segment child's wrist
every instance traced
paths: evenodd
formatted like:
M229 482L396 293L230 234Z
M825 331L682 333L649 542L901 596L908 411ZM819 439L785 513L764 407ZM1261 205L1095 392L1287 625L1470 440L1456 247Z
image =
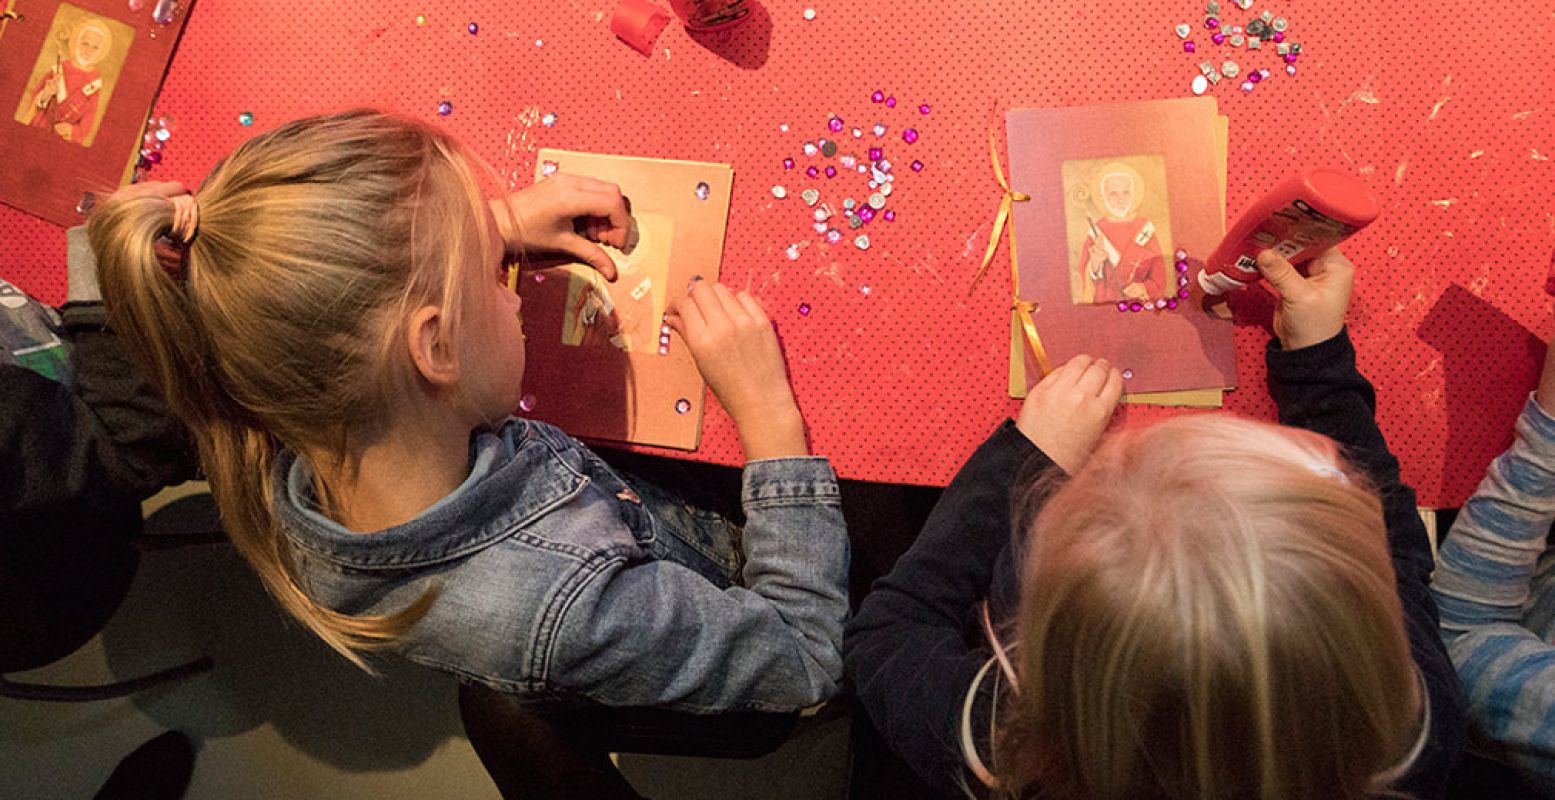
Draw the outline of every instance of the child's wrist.
M789 404L786 409L776 409L758 416L744 415L735 421L747 461L810 455L802 418L796 406Z

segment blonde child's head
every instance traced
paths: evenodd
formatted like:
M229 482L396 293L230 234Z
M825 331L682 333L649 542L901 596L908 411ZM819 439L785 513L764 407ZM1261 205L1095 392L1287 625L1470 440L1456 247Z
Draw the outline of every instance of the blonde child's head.
M1112 435L1074 477L1055 489L1030 529L1024 564L1015 669L1019 690L1002 716L994 769L1001 786L1016 793L1040 785L1043 797L1106 800L1117 798L1336 798L1365 796L1381 775L1406 757L1418 734L1419 690L1405 635L1378 497L1344 463L1332 441L1312 433L1217 414L1180 419Z
M431 595L390 617L352 617L318 607L302 593L292 575L290 552L271 515L271 469L280 450L289 449L317 463L345 467L400 419L431 402L458 411L474 424L517 407L523 359L516 298L497 285L503 246L467 156L449 136L416 122L366 110L297 120L248 141L213 169L197 194L199 227L179 257L166 251L175 209L164 197L118 197L96 210L88 225L105 295L116 329L180 417L191 425L228 534L284 607L345 655L392 640L425 611Z

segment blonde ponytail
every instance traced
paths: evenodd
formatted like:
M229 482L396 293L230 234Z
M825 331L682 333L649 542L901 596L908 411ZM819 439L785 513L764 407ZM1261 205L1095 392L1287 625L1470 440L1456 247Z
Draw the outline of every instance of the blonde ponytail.
M353 450L378 436L395 403L415 382L401 341L408 308L437 303L450 327L458 328L460 295L470 270L492 263L490 219L467 155L446 135L414 122L367 110L296 120L249 141L213 170L198 193L199 227L188 246L169 246L165 239L174 221L174 204L160 197L118 197L98 208L88 224L111 321L176 413L192 427L228 536L282 606L345 657L366 668L360 652L390 645L422 617L436 597L433 590L389 616L352 616L316 604L297 581L291 548L273 513L272 475L282 451L348 464ZM319 484L319 493L327 501L330 487Z

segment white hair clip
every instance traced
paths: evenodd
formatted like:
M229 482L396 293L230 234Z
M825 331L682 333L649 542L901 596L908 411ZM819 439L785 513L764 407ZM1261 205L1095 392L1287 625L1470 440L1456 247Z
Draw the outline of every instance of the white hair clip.
M1323 463L1312 463L1307 466L1313 472L1322 476L1336 481L1344 485L1350 485L1350 480L1346 474L1334 465Z

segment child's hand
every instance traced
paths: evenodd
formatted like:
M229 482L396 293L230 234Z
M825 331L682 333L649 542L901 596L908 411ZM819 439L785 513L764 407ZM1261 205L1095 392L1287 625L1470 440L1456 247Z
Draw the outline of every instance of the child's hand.
M757 301L745 291L735 294L721 284L696 278L685 296L675 299L665 320L685 341L704 379L736 424L748 460L808 455L802 422L787 377L783 356L769 319Z
M561 253L588 264L612 282L617 276L614 263L596 242L622 248L627 246L631 220L626 203L617 185L591 178L557 173L505 198L491 201L491 207L508 252Z
M1305 278L1285 258L1272 251L1259 253L1257 264L1259 270L1279 294L1280 301L1274 315L1274 330L1285 350L1293 350L1321 343L1338 334L1343 328L1354 282L1354 265L1335 247L1320 255L1309 263Z
M1096 359L1086 355L1078 355L1046 376L1028 393L1017 419L1017 427L1065 472L1073 475L1081 468L1097 445L1121 399L1123 384L1122 374L1104 359Z

